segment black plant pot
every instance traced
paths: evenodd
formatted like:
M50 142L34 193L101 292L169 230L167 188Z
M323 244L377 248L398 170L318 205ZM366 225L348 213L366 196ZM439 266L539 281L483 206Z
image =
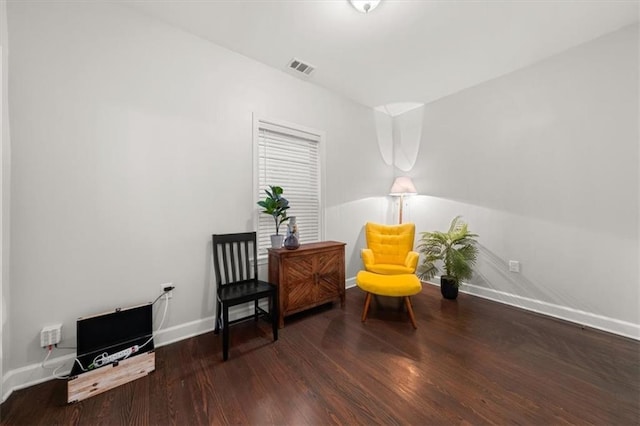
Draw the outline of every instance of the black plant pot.
M450 276L440 276L441 286L441 294L445 299L454 300L458 297L458 289L457 280Z

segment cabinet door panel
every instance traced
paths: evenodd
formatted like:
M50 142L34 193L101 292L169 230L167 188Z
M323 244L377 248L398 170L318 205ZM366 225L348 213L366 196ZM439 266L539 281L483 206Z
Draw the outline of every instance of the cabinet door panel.
M342 268L343 262L341 258L341 251L330 251L318 255L316 259L315 272L317 274L318 280L316 297L320 300L321 299L336 297L340 294L340 289L344 284L340 282L341 273L340 268Z
M299 256L294 258L285 258L283 261L284 275L286 276L284 293L288 296L284 307L288 311L296 310L314 302L313 268L313 256Z

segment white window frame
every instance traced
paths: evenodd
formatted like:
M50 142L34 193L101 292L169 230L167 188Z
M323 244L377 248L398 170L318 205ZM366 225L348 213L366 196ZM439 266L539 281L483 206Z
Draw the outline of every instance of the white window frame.
M319 146L319 156L318 183L320 191L319 195L319 210L318 214L319 226L319 240L325 240L325 214L324 193L325 181L324 177L325 173L325 136L324 132L308 127L284 121L257 117L254 113L253 118L253 183L254 205L255 206L253 219L254 227L259 234L259 219L262 214L261 209L256 202L265 198L264 188L259 188L259 141L261 129L274 130L295 136L298 135L304 135L308 138L317 139ZM258 264L265 264L267 260L267 252L258 250ZM286 222L280 229L280 233L286 235ZM287 198L286 187L285 185L283 197ZM309 242L302 240L302 244ZM272 233L276 232L274 227ZM274 185L280 183L274 182Z

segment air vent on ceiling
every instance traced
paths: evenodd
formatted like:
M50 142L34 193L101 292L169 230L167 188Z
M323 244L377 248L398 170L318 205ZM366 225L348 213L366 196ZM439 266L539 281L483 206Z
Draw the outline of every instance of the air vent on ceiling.
M316 67L310 64L304 62L294 57L288 64L288 68L290 69L308 76L312 74Z

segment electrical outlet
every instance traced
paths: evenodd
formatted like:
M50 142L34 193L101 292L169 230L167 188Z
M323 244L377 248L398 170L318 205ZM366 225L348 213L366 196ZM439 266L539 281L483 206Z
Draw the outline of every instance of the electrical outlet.
M175 285L171 282L167 282L160 285L161 287L161 291L163 291L164 292L166 288L170 287L174 287L172 288L175 289ZM168 297L169 299L173 297L173 290L166 292L167 299Z
M516 273L520 273L520 263L519 261L511 260L509 262L509 271L512 272Z
M62 323L43 327L41 331L40 338L40 343L41 347L46 347L57 344L61 341L61 335Z

